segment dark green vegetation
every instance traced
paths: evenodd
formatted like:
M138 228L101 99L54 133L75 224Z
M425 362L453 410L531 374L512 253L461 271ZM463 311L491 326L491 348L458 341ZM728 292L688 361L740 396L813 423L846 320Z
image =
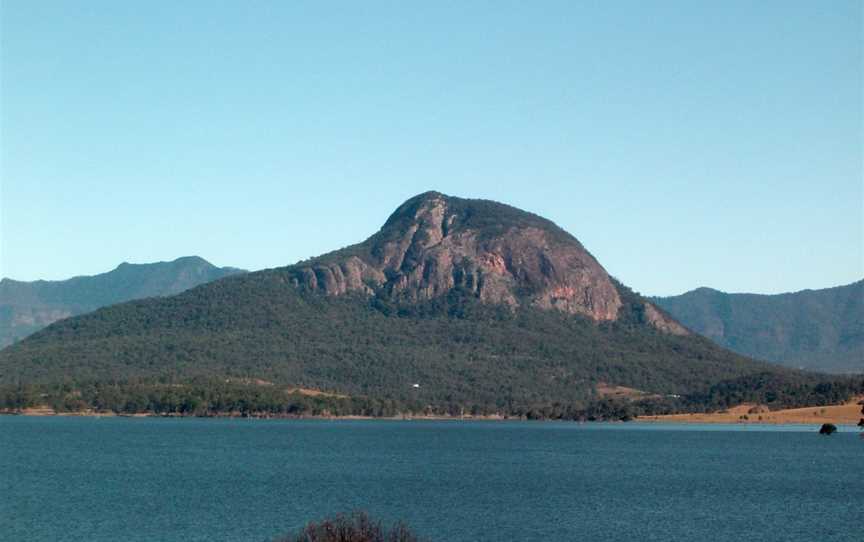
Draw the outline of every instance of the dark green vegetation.
M502 415L535 418L626 419L637 414L715 410L751 400L777 408L837 403L862 390L861 380L825 377L748 360L694 334L674 335L652 326L646 300L613 280L613 294L621 300L617 319L597 321L586 316L524 305L516 307L482 301L476 285L456 283L446 293L425 300L404 289L394 294L388 287L330 295L297 284L298 265L228 277L166 298L154 298L115 305L57 323L0 352L0 402L8 410L47 403L61 410L99 409L116 411L212 415L229 412L244 415L360 414ZM548 221L500 204L448 198L449 211L457 211L447 228L470 226L477 236L500 236L525 227L544 229L560 244L582 250L578 242ZM410 200L391 217L374 240L320 258L338 261L348 253L374 260L373 247L395 251L381 239L409 239L403 262L422 257L414 205L426 197L439 204L443 196L435 194ZM597 390L600 383L642 390L636 398L607 398ZM290 392L297 388L324 390L332 395L309 397ZM526 277L535 290L545 287L542 276ZM398 284L398 268L389 283Z
M729 294L706 288L701 288L678 296L652 299L689 328L732 350L755 358L778 362L788 366L835 372L864 372L864 280L849 285L819 290L812 290L776 295Z
M856 389L853 381L824 382L820 377L749 361L696 336L674 337L639 324L637 310L619 322L597 324L576 316L534 309L510 310L457 295L419 305L395 305L376 297L329 297L297 290L282 279L286 270L272 270L224 279L168 298L137 301L109 307L52 326L0 353L6 408L49 402L63 411L90 407L121 412L153 411L202 414L230 411L244 413L393 415L405 410L442 414L506 414L533 417L620 417L645 411L710 410L749 400L784 407L834 403L845 399ZM605 401L595 395L594 384L605 381L657 394L638 403ZM285 392L288 386L330 390L349 395L351 399L302 397ZM272 382L273 386L253 383L252 378Z
M100 307L140 298L172 295L203 283L241 272L233 268L219 268L198 257L184 257L173 261L148 264L122 264L112 271L94 276L83 276L61 281L46 281L24 282L7 279L0 280L0 348L10 344L60 319L88 312Z
M337 515L336 517L310 523L298 533L277 540L277 542L419 542L418 538L402 523L397 523L391 526L384 526L368 517L365 513L358 512L347 516Z

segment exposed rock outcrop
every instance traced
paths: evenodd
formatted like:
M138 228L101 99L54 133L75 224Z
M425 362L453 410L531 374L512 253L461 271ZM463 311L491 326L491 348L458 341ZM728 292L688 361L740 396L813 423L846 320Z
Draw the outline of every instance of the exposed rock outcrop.
M676 335L686 335L689 333L686 328L670 317L663 313L650 303L647 302L644 304L645 308L645 315L648 322L653 326L665 332Z
M397 209L380 231L365 242L294 266L291 277L295 285L331 295L359 292L408 301L423 301L445 295L456 289L489 303L505 304L512 307L530 306L586 316L597 321L616 321L623 301L606 271L578 241L548 220L502 204L480 200L465 200L431 192L411 199ZM650 324L668 333L687 334L685 329L647 303L646 311Z

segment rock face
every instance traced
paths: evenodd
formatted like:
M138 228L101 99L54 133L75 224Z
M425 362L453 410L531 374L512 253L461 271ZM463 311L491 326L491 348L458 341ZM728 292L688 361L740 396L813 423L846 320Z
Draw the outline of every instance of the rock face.
M430 300L457 290L489 303L504 304L513 307L530 306L586 316L597 321L617 320L622 303L621 296L606 271L578 241L551 222L526 212L495 202L454 198L432 191L408 200L388 220L379 232L363 243L296 265L291 275L295 285L331 295L360 292L409 301ZM648 320L659 329L672 333L687 333L684 328L651 307L645 307Z
M686 328L670 317L658 310L655 306L647 302L644 304L645 310L646 321L653 326L665 332L676 335L686 335L689 333Z

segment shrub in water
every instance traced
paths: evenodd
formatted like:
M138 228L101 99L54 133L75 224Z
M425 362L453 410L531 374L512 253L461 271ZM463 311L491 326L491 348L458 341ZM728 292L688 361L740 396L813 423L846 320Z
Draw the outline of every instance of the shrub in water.
M340 515L317 522L311 522L299 532L279 539L275 542L421 542L403 523L399 522L389 527L383 527L381 523L372 520L365 513L356 512L348 516Z

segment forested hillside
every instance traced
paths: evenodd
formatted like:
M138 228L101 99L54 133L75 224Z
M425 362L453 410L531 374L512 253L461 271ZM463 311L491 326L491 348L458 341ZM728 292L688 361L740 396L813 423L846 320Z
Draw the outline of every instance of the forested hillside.
M845 399L862 384L850 379L829 379L746 359L687 331L666 314L607 275L577 241L547 221L499 204L456 199L432 193L407 201L371 240L307 263L226 278L176 295L115 305L57 323L0 353L0 380L7 409L46 400L61 408L99 407L120 411L211 413L228 411L277 413L330 412L372 414L412 412L503 414L536 417L622 417L642 412L712 409L750 400L782 406L822 404ZM630 398L611 398L602 392L611 385L634 389ZM314 398L296 393L299 388L326 392Z

